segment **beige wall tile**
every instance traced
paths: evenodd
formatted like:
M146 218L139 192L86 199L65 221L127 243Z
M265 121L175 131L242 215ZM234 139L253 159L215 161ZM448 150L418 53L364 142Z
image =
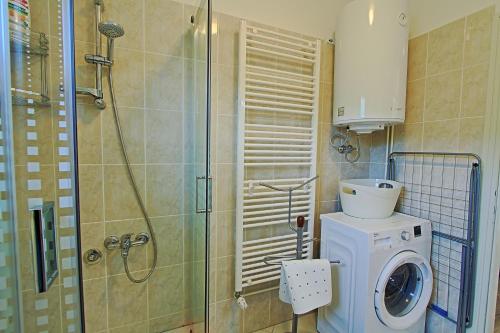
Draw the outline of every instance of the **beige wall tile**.
M139 107L144 107L145 96L144 87L144 64L145 58L143 52L136 50L115 47L115 57L113 69L114 83L114 88L118 106ZM108 92L105 96L109 96Z
M320 190L320 201L330 201L337 200L339 179L340 173L340 163L329 163L327 164L320 164L320 180L319 184Z
M487 96L489 72L489 63L483 63L478 65L466 68L463 71L462 104L462 116L471 117L484 115L487 107Z
M494 6L492 6L475 13L467 17L465 41L464 60L464 65L467 66L489 61L491 42L491 35L493 26Z
M424 34L424 35L414 38L409 41L408 48L408 81L411 81L423 78L426 76L427 59L427 52L428 34Z
M163 109L173 111L182 111L182 91L183 87L182 83L183 73L183 60L177 57L146 53L146 67L145 71L146 83L146 108Z
M226 66L221 65L217 66L218 70L218 114L226 114L233 115L238 113L237 105L238 73L238 68L233 66Z
M235 287L234 276L235 266L235 260L234 256L228 256L228 257L217 258L217 265L216 270L217 274L216 285L216 294L215 294L217 302L225 300L228 300L233 298Z
M156 236L158 251L158 267L169 266L176 264L181 264L184 260L184 216L172 216L170 217L154 218L152 221ZM148 248L148 259L151 264L153 253L152 243Z
M422 145L422 140L423 128L424 124L420 123L410 124L399 125L395 127L394 142L394 151L421 151Z
M107 329L107 304L106 279L103 278L86 281L83 284L83 289L85 301L85 306L86 332L92 333Z
M108 277L107 281L108 295L108 314L109 328L120 327L136 322L144 321L147 316L146 294L147 286L145 283L137 284L130 282L124 274Z
M158 332L164 332L176 328L183 326L189 319L189 314L184 312L180 312L174 314L152 319L149 320L149 329L151 333Z
M425 100L425 86L426 80L424 79L413 81L408 83L407 87L406 104L406 108L405 123L414 123L423 121L424 108Z
M461 77L461 71L455 71L428 78L426 83L425 102L424 121L432 121L456 118L460 112L460 95L461 91L460 87Z
M235 163L236 161L237 128L237 117L231 116L218 116L217 131L217 139L215 143L216 154L217 158L217 163Z
M427 121L424 125L423 134L423 151L436 151L451 152L455 151L458 147L459 120L451 120L439 121L427 123Z
M323 81L320 85L320 95L319 99L320 101L320 106L319 113L320 111L319 120L321 122L330 124L334 121L332 120L333 114L333 84L323 83Z
M183 160L183 151L184 147L183 140L183 112L171 112L163 110L146 109L146 159L147 163L181 163Z
M144 109L120 107L118 112L127 154L131 163L137 164L144 163L145 158L144 141ZM102 114L103 119L103 130L102 134L103 140L103 160L105 164L125 164L122 154L121 147L115 122L113 113L109 108Z
M81 165L79 169L80 204L80 219L82 223L103 221L104 217L103 210L103 182L102 167L98 165Z
M322 41L321 46L321 50L320 81L329 84L333 84L334 64L334 55L335 49L333 45L325 41Z
M265 292L250 296L246 298L248 303L253 305L246 310L244 314L244 332L253 332L257 330L265 328L270 326L270 292Z
M101 145L102 147L101 132L101 117L102 111L97 109L94 105L79 104L77 105L78 125L78 155L80 164L97 164L102 162L102 152Z
M90 1L74 1L74 16L75 20L74 24L75 36L75 40L95 43L95 14L94 16L95 9L94 2ZM58 36L58 19L50 19L50 32L51 36ZM49 1L51 18L57 17L58 3L53 1Z
M218 63L224 65L232 66L237 65L238 57L238 34L240 25L240 21L238 18L224 14L219 14L218 17L219 26L218 37L219 48L218 53Z
M221 211L234 210L236 202L236 174L235 176L236 166L233 164L218 164L216 172L216 183L217 199L218 197L216 210Z
M116 39L114 44L118 47L142 50L144 49L144 23L143 18L149 16L144 16L144 5L143 0L107 0L105 4L105 9L102 14L105 21L112 21L122 25L125 31L124 36ZM103 41L105 42L105 37L103 37Z
M142 216L140 209L131 186L125 166L121 165L106 165L104 168L104 187L105 219L106 221L115 220L119 220L135 218L141 218ZM144 166L132 166L135 178L138 184L141 195L144 195L145 184L144 177Z
M150 318L153 318L177 313L183 310L184 306L183 272L183 265L176 265L168 267L160 268L155 273L148 282L148 296L150 307L149 314ZM164 287L168 285L168 289Z
M216 225L217 239L217 257L223 257L233 255L235 254L235 238L236 228L235 224L236 218L234 210L229 212L220 212L216 213L217 219Z
M459 133L460 137L459 142L459 147L460 151L473 153L481 155L483 150L484 124L484 117L479 117L477 118L464 118L460 119L460 129Z
M160 0L145 0L145 9L147 20L145 27L145 39L146 51L178 56L183 56L183 45L185 30L185 25L183 13L183 6L180 2Z
M100 262L96 264L90 265L83 261L83 280L93 279L105 276L106 272L105 270L106 266L106 251L103 244L105 236L105 227L103 222L99 222L97 223L88 223L82 224L80 228L81 232L81 243L83 255L87 251L91 249L97 249L103 253L103 258ZM92 304L92 299L89 303Z
M177 164L171 164L167 165L147 165L146 170L146 179L147 183L146 202L147 209L151 217L159 216L178 215L182 214L183 204L183 195L181 191L183 183L183 170L181 165Z
M216 303L215 308L215 313L216 317L215 328L214 332L231 332L238 333L243 332L243 316L244 312L241 311L237 305L233 300L228 300L222 302Z
M427 74L432 75L461 68L463 60L464 30L465 28L465 19L460 19L434 30L429 33L428 47Z

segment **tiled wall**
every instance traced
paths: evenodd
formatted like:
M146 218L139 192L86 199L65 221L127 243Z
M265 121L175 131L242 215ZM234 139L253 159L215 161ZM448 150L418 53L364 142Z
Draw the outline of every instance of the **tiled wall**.
M396 126L394 140L394 151L437 151L482 153L484 117L486 111L490 58L490 43L493 21L494 7L490 7L409 40L409 53L406 118L404 125ZM383 176L383 169L385 146L385 136L382 132L375 137L374 151L379 153L372 153L373 168L372 175Z

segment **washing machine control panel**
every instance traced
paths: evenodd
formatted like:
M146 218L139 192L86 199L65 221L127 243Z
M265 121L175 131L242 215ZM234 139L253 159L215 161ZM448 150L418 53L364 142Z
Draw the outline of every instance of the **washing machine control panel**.
M409 241L411 237L411 236L410 232L406 231L402 231L401 234L401 239L405 241Z

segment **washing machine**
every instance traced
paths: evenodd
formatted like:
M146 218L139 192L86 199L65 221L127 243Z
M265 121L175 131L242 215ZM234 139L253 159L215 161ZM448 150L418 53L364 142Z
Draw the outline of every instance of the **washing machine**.
M433 280L430 261L432 235L430 221L398 213L384 219L361 219L352 217L340 212L321 215L321 258L326 258L332 261L340 259L340 264L332 266L333 297L330 305L320 308L318 318L317 328L320 333L394 333L398 332L421 333L425 332L425 313L431 296Z

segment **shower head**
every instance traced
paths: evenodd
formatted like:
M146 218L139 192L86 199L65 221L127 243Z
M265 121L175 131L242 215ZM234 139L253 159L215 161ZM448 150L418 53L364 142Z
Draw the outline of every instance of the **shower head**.
M124 29L123 28L120 24L110 21L105 21L107 22L100 22L98 26L99 31L108 38L110 39L114 39L120 37L122 37L125 33Z
M114 43L114 39L122 36L126 33L123 28L120 24L110 21L100 22L98 25L99 32L100 32L107 37L108 55L107 57L109 61L113 62Z

